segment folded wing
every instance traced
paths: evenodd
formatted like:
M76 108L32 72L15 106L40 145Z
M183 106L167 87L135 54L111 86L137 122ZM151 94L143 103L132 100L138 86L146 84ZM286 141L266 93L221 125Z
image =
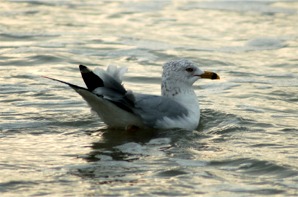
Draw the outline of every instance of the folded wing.
M108 126L116 128L126 128L130 126L156 128L158 122L167 119L178 119L184 116L187 116L188 112L185 107L171 99L166 97L144 94L135 94L125 89L122 84L122 77L126 70L126 69L114 67L108 67L107 71L101 69L97 69L96 74L85 66L79 65L80 71L87 88L80 87L60 80L49 78L50 79L63 83L68 85L84 98L84 99L89 105L101 118Z
M165 119L178 119L188 115L188 112L186 108L172 99L165 97L152 95L142 94L135 94L134 111L137 115L141 117L144 123L150 127L159 127L157 123L164 120Z

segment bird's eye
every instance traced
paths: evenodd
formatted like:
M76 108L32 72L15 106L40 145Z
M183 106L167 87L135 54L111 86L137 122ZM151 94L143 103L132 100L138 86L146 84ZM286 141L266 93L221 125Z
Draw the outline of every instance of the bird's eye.
M195 70L192 68L186 68L186 71L189 72L193 72Z

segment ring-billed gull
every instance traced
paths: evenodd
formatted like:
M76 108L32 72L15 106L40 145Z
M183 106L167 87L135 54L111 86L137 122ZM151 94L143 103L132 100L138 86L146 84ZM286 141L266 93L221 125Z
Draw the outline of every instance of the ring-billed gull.
M45 77L68 85L81 95L91 108L110 128L120 128L124 129L141 128L169 129L178 128L189 130L195 130L198 126L200 118L200 109L197 97L192 86L194 82L201 78L219 79L219 77L215 72L202 71L191 61L182 59L167 62L163 65L162 82L161 88L163 92L161 96L146 94L135 93L129 90L126 90L122 84L122 80L123 76L126 71L124 67L109 66L107 70L99 69L93 72L85 66L81 65L79 66L81 74L87 88L81 87L59 80L47 77Z

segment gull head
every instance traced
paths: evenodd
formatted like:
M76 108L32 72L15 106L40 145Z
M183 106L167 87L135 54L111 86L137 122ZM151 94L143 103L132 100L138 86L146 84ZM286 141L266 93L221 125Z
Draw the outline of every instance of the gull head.
M216 73L207 71L203 71L200 69L198 67L195 63L189 60L183 59L179 59L181 60L173 60L168 62L163 65L163 72L162 77L163 81L166 80L174 81L178 83L183 83L189 85L191 85L196 81L201 78L218 79L219 79L219 77Z

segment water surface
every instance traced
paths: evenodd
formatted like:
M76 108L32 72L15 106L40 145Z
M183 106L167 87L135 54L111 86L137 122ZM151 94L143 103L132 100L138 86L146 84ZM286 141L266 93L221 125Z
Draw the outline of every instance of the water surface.
M25 1L1 1L0 22L0 166L0 196L31 196L35 195L62 196L101 196L150 195L181 196L185 195L228 196L298 196L298 150L297 146L298 96L298 43L297 24L298 3L294 1L174 1L52 1ZM161 65L170 59L187 58L199 64L202 69L217 72L222 78L218 81L201 80L194 85L201 105L201 123L196 131L173 130L165 132L152 131L132 133L108 130L102 121L92 113L81 97L64 85L44 79L43 75L53 77L79 85L83 85L78 68L79 63L94 68L114 64L128 67L129 71L124 83L126 88L137 92L160 93Z

